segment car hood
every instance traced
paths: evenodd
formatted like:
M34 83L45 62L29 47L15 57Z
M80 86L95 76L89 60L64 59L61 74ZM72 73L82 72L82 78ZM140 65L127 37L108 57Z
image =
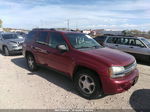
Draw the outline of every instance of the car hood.
M134 62L135 60L136 59L132 56L126 53L116 50L108 48L98 48L100 49L84 50L80 51L84 53L85 53L97 59L98 60L102 61L110 65L111 66L125 66L130 64Z
M18 43L23 43L24 41L24 39L9 39L4 41L8 42L12 42L10 41Z

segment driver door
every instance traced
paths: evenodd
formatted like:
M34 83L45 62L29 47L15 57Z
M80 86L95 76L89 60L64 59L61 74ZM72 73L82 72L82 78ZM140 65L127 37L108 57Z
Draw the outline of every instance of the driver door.
M69 51L63 52L57 49L57 46L60 45L66 45L67 48L67 45L61 33L55 32L50 32L49 43L49 48L47 50L47 54L48 52L47 56L46 61L47 59L48 66L61 72L63 72L67 74L70 74L72 72L73 66L73 60Z

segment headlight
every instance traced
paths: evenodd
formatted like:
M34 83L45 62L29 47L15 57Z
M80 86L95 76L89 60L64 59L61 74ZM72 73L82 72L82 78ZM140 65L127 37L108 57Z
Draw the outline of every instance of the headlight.
M109 71L111 78L123 77L122 76L126 74L124 74L125 68L123 67L114 66L109 68Z

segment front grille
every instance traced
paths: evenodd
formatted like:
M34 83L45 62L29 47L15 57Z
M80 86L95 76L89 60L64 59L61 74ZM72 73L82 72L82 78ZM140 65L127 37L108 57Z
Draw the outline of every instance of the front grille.
M136 60L135 62L126 66L124 66L125 70L124 73L127 74L136 68L137 65Z
M131 68L129 67L133 66L134 62L126 66L123 67L126 69Z
M22 46L23 44L24 43L20 43L19 46Z

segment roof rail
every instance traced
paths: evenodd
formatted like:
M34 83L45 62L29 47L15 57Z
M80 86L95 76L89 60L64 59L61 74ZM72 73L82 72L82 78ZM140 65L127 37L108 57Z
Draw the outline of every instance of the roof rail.
M32 29L34 31L38 30L36 31L41 30L51 30L56 31L56 29L54 28L49 28L51 29L47 28L36 28Z

